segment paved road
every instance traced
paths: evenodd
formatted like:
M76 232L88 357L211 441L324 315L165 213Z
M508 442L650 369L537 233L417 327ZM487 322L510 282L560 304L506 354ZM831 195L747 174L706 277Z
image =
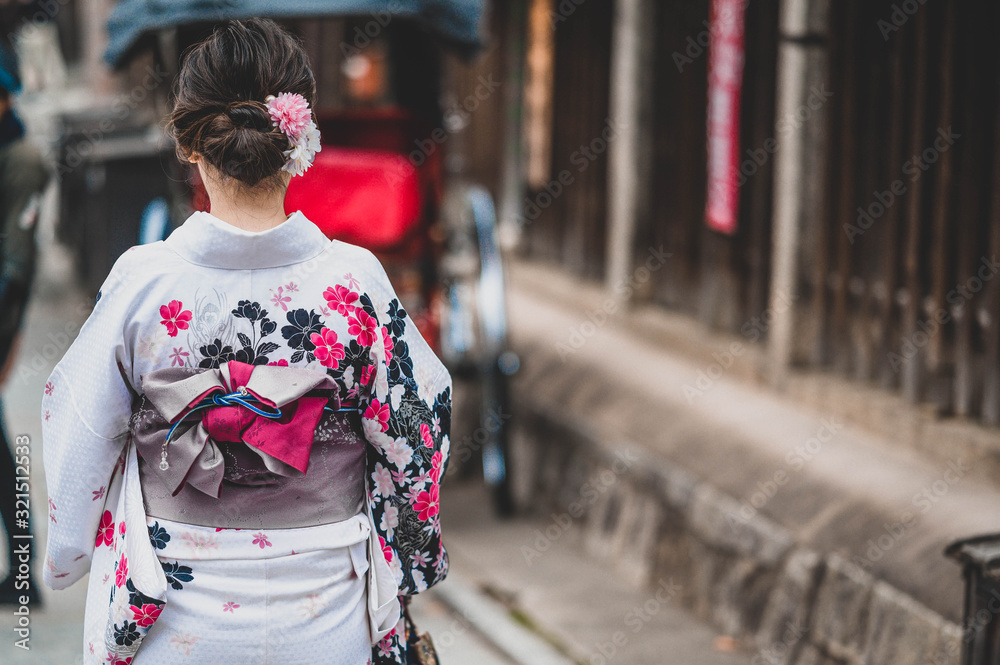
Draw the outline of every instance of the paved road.
M435 594L431 592L417 597L413 601L411 607L414 621L421 631L430 633L442 665L514 665L514 661L506 657L490 644L473 624L461 614L451 609Z
M692 616L676 602L686 581L667 576L636 588L609 566L583 554L582 537L573 526L546 540L543 550L538 539L553 522L538 518L523 518L501 521L492 517L487 493L476 484L445 484L442 488L442 530L454 569L468 585L485 590L519 612L528 623L563 647L573 661L590 665L748 665L753 654L743 651L729 652L734 643Z

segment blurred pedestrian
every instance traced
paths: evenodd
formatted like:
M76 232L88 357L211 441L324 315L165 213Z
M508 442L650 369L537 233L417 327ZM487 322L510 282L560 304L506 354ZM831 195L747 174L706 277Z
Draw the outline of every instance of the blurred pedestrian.
M4 386L16 357L21 328L35 271L36 257L35 233L42 193L51 177L39 151L25 135L25 129L13 106L13 95L20 91L21 86L15 56L0 46L0 226L0 373L0 389ZM18 504L18 489L24 489L23 481L17 479L25 472L16 466L4 420L2 397L0 395L0 512L7 538L9 568L8 576L0 583L0 604L19 604L22 596L27 596L32 603L38 603L37 587L31 576L15 575L19 561L15 556L15 543L25 543L14 535L30 535L30 505L25 500Z

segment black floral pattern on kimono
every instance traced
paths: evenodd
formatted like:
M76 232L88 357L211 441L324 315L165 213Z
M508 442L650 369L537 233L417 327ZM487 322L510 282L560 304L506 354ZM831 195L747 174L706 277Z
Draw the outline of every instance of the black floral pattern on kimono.
M395 298L388 306L387 313L389 320L386 326L390 336L397 339L403 335L405 328L405 318L408 316L405 310Z
M236 317L250 320L252 336L238 331L237 336L242 348L236 351L234 359L241 362L253 365L266 365L269 361L268 354L278 349L280 345L274 342L263 341L264 337L268 336L276 330L278 324L267 317L268 311L263 309L259 303L248 300L241 300L231 313Z
M136 589L130 577L126 582L126 588L129 593L129 605L137 607L141 607L148 604L157 605L162 604L159 600L149 597Z
M370 347L362 347L355 339L344 345L345 358L339 362L339 367L327 369L327 373L336 380L341 395L347 397L356 396L359 391L363 370L371 365L370 354ZM346 377L349 370L352 377L353 390L348 387Z
M217 369L223 364L236 358L232 347L223 343L221 339L216 338L213 343L199 347L198 351L203 358L199 363L199 367L210 369Z
M172 562L161 562L161 566L171 587L178 591L184 588L182 582L191 582L194 578L192 568L188 566L181 565L176 561Z
M154 548L159 549L164 549L171 538L164 528L160 526L158 520L151 526L147 526L149 533L150 541Z
M393 349L393 355L388 365L389 379L399 384L405 384L415 389L416 385L413 378L413 364L412 360L409 356L409 352L406 341L396 339Z
M139 639L140 634L137 628L137 623L125 620L120 626L114 625L114 634L115 642L121 646L130 646L135 640Z
M281 330L282 337L287 341L289 347L296 350L290 358L290 363L298 363L304 358L309 362L315 361L314 351L316 347L311 340L311 335L320 333L325 324L315 310L298 309L287 312L286 317L290 325L283 326Z

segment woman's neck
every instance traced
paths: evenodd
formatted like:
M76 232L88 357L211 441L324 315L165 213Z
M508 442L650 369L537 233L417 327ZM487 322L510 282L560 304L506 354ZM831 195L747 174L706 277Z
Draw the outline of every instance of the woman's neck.
M252 232L264 231L273 228L286 221L287 216L284 210L284 192L280 192L280 198L269 202L236 200L223 196L210 197L211 203L211 214L217 218L241 229Z
M284 208L284 202L288 179L286 175L282 186L266 190L247 190L238 188L231 183L221 183L216 170L211 167L206 168L205 161L199 161L198 166L202 180L211 201L211 215L238 228L252 232L261 232L275 227L287 220Z

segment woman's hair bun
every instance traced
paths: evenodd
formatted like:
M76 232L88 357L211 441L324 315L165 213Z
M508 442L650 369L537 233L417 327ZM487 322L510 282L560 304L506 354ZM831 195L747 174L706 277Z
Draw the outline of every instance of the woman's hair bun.
M271 131L273 124L265 104L256 102L234 102L227 107L226 113L235 127L253 129L263 132Z
M218 27L210 37L187 51L178 77L174 105L168 125L182 160L195 151L225 177L233 178L248 187L272 187L278 185L289 147L288 137L272 124L265 101L268 96L287 92L301 94L312 107L315 101L315 80L302 45L295 37L269 19L232 20Z

